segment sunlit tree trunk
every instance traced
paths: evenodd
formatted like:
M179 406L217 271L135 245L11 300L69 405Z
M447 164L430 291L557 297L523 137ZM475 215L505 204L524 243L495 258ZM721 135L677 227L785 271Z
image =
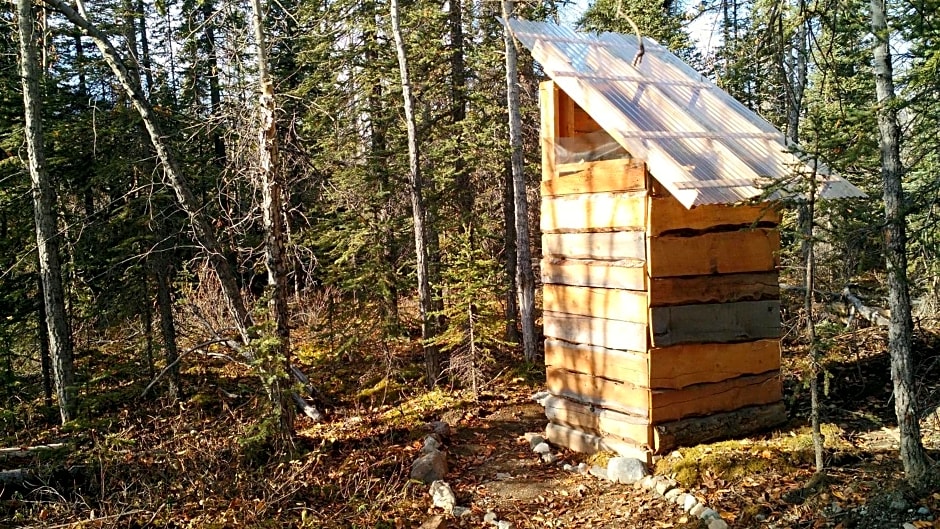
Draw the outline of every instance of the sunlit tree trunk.
M76 406L71 335L66 315L62 277L58 253L56 221L54 210L54 189L46 168L41 113L41 98L36 49L34 38L34 18L31 0L15 0L20 44L20 59L25 125L25 135L28 154L28 171L31 179L36 237L46 321L49 339L49 349L55 388L62 422L73 420Z
M274 410L280 422L282 440L288 441L293 429L293 409L289 404L287 389L290 357L290 341L288 295L285 262L285 240L282 210L282 186L279 180L278 140L276 123L274 89L268 66L268 47L265 35L262 6L260 0L252 0L254 33L256 45L260 88L259 107L260 114L259 135L259 183L262 194L262 220L265 242L265 263L267 270L270 300L269 307L276 343L258 353L264 355L262 359L265 381Z
M924 490L928 483L929 463L922 444L918 418L915 406L912 358L912 330L911 305L907 276L906 233L903 189L902 184L903 168L900 156L901 131L897 119L896 102L889 42L889 32L885 10L885 0L871 0L871 25L876 40L873 65L876 83L878 126L882 166L881 170L885 211L885 248L890 311L889 346L894 399L900 438L900 454L908 481L915 489Z
M398 0L390 0L390 10L392 30L395 42L400 72L402 90L404 101L404 109L408 139L409 161L409 183L412 208L415 240L418 289L424 346L425 363L429 385L436 385L442 374L442 369L438 347L427 342L436 335L436 326L431 314L433 309L429 276L426 221L427 213L423 195L423 179L420 169L414 102L409 76L407 56L400 26Z
M535 306L534 302L535 288L528 227L528 208L525 182L517 64L518 56L515 41L507 25L504 32L506 59L507 103L509 118L509 130L511 154L514 203L514 220L516 234L517 276L517 284L524 353L525 360L534 362L537 356L535 325ZM508 21L513 17L514 5L513 0L502 0L502 18Z

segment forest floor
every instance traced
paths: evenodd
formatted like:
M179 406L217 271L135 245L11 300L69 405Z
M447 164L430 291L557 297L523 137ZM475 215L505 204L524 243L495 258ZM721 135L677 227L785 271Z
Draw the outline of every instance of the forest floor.
M705 524L646 491L563 470L560 464L543 464L522 435L543 430L546 420L531 395L542 388L542 369L498 357L495 366L517 365L492 376L475 399L467 390L421 390L421 358L415 340L371 341L358 325L328 336L297 332L298 358L333 402L327 421L316 425L304 416L297 419L296 449L291 457L272 452L263 417L263 394L248 367L218 355L192 354L185 359L182 400L139 396L149 380L138 351L127 344L107 343L80 352L81 418L65 427L56 425L57 413L37 396L38 378L9 389L9 403L0 414L0 446L11 447L64 442L63 448L20 458L0 458L0 470L30 469L40 487L5 487L0 495L0 526L55 527L297 527L414 528L442 511L433 507L425 485L409 480L410 466L419 453L429 421L445 420L453 430L445 443L450 467L446 479L471 515L449 522L449 527L487 527L482 518L490 509L514 528L569 527L701 528ZM911 493L902 481L884 333L874 328L847 332L833 329L825 361L827 395L823 412L828 471L824 481L813 480L813 450L807 421L808 395L803 378L808 365L805 352L793 343L784 350L785 399L791 421L775 430L746 438L679 449L656 462L655 473L673 477L733 527L792 527L883 528L907 526L940 528L940 487L921 495ZM920 328L916 348L918 402L931 410L922 420L925 441L935 461L940 453L940 335ZM595 462L590 457L558 449L564 463Z

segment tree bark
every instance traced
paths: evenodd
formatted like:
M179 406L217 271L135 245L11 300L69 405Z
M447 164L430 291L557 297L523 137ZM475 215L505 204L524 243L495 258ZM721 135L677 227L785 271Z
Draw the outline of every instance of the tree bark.
M464 41L462 4L461 0L449 0L449 14L448 14L451 54L450 60L451 66L451 84L450 88L451 102L451 119L456 137L456 147L453 153L455 188L461 224L470 229L470 244L473 245L474 236L472 218L475 198L470 180L470 175L463 156L462 133L462 123L466 118L466 70L464 52Z
M38 335L40 357L40 361L42 376L44 400L47 406L52 406L53 382L51 362L50 344L49 340L50 336L47 321L43 283L40 275L38 282L39 301L38 306Z
M409 150L409 179L415 239L417 276L422 335L428 383L431 387L437 384L443 373L438 348L427 342L436 335L436 325L431 313L433 309L429 276L426 221L427 215L423 194L423 179L420 169L414 102L409 76L408 62L400 25L398 0L390 0L390 15L393 35L395 41L400 73Z
M531 257L528 221L528 210L524 166L517 63L518 58L515 40L507 25L504 30L506 58L507 104L509 118L509 133L512 165L517 265L517 283L523 340L524 359L533 363L537 357L535 325L534 287L535 283ZM513 0L502 0L502 18L507 21L513 17L514 5Z
M505 339L512 343L517 343L520 339L518 325L517 264L516 237L514 211L515 211L514 203L512 165L510 161L506 160L503 185L504 246L505 250L504 254L506 277L506 310L505 314L506 324Z
M278 141L275 110L274 89L268 66L268 47L265 36L262 7L260 0L252 0L254 36L256 45L260 88L259 107L260 114L259 135L259 182L262 194L262 220L265 242L265 262L268 278L270 316L274 324L275 343L268 349L261 351L263 375L275 413L279 421L281 440L288 442L293 430L293 409L288 405L289 393L287 389L290 366L290 340L288 294L285 263L285 247L282 210L282 186L279 178Z
M76 405L71 334L66 316L63 286L56 234L56 219L54 211L55 192L46 168L41 113L41 99L39 75L34 38L34 18L31 0L16 0L15 5L17 13L20 48L20 60L25 122L25 132L28 155L28 169L32 183L35 229L46 321L48 332L53 375L60 413L63 424L74 418Z
M137 0L136 6L139 19L140 42L141 54L141 66L143 70L146 84L147 93L148 97L152 92L154 88L154 82L152 68L152 62L150 54L147 20L144 1L142 0Z
M165 138L154 112L142 92L139 83L135 83L124 62L105 34L87 20L84 14L84 6L81 0L76 2L81 13L73 9L61 0L43 0L64 15L94 41L105 61L115 75L141 117L166 176L179 204L188 217L197 242L206 250L211 265L219 278L225 300L238 333L245 344L249 344L250 338L248 330L251 325L251 319L240 293L233 270L223 254L214 230L202 211L201 204L196 200L182 171Z
M176 331L172 303L172 296L170 288L170 267L164 255L159 255L156 260L156 264L154 268L154 273L157 283L157 306L160 319L161 334L164 345L165 360L168 367L167 380L167 396L174 401L180 396L179 355L176 339Z
M912 342L913 328L911 316L911 305L907 275L906 234L904 203L904 195L902 186L903 168L900 156L901 133L895 107L895 92L889 42L889 32L885 10L885 0L871 0L871 25L876 41L873 64L878 105L877 111L882 168L883 197L885 210L885 242L887 277L891 318L888 335L894 400L900 435L900 455L908 482L915 489L924 490L928 483L929 463L922 444L918 416L915 406L912 358Z
M205 35L209 72L210 116L214 122L211 127L211 133L215 162L220 167L224 167L226 159L226 152L224 140L219 130L221 111L221 91L219 79L219 62L215 39L214 24L212 17L214 8L212 0L207 0L202 4L203 22L205 26Z

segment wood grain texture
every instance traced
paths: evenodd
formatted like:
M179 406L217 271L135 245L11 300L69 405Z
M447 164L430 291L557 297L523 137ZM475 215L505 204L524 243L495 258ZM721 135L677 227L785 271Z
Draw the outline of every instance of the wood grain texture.
M570 259L616 260L627 259L645 259L646 253L646 237L643 231L634 230L600 233L546 233L542 235L542 255Z
M545 363L547 367L602 376L610 379L629 382L642 386L648 386L649 372L649 356L645 353L610 349L602 347L571 343L546 337L545 344Z
M651 306L661 306L704 303L720 303L740 301L755 301L779 299L779 279L777 270L771 272L680 277L652 278L649 283L649 297Z
M577 286L642 290L646 288L646 274L643 260L621 260L613 261L568 259L547 257L540 262L541 277L543 284L560 284Z
M648 418L651 404L651 391L647 388L628 382L611 380L589 374L579 373L552 367L548 367L546 371L546 385L550 392L555 395L617 411L642 418Z
M622 192L618 193L593 193L553 197L549 196L542 199L540 220L542 232L601 231L609 231L613 229L642 230L646 222L646 196L644 192Z
M599 318L644 323L648 321L648 307L647 294L643 291L571 286L566 285L544 284L543 289L543 309L548 311Z
M573 120L572 125L574 134L587 134L601 130L602 128L586 111L576 104L573 105Z
M649 377L647 385L655 389L678 389L697 384L718 382L746 375L754 375L780 371L780 346L778 340L767 339L750 342L727 344L685 344L662 348L651 349L649 353ZM604 371L593 372L603 375Z
M689 418L657 425L653 427L653 449L655 453L664 453L681 446L690 446L713 441L749 435L785 423L788 419L785 407L781 401L765 405L751 406L728 412L717 413L706 417Z
M656 236L673 231L692 230L701 231L726 226L750 227L759 222L777 224L781 221L779 209L768 204L748 205L703 205L688 209L672 196L662 196L656 198L650 197L648 224L650 235Z
M649 272L652 277L686 276L774 271L779 265L780 236L776 229L761 229L708 233L690 237L672 236L654 236L649 239Z
M560 176L547 181L543 180L541 187L542 196L557 196L584 193L638 191L646 189L646 167L644 163L630 159L569 164L556 166L555 170ZM563 174L566 170L571 174Z
M543 327L544 335L548 338L554 338L570 342L603 347L611 349L645 352L648 345L648 338L647 325L643 323L610 320L547 311L543 312Z
M653 425L689 417L706 416L716 412L729 411L748 406L774 403L781 400L782 390L780 375L776 372L752 376L745 376L716 383L698 384L678 390L651 390L635 385L549 367L546 373L548 387L552 394L632 415L649 417Z
M558 97L560 91L553 81L542 81L539 86L539 100L541 117L540 136L542 167L542 180L546 181L554 178L556 173L555 164L555 139L557 135L558 127L556 110Z
M646 418L634 416L582 403L559 397L551 396L543 402L546 416L552 423L561 425L597 436L611 436L630 441L634 444L641 446L651 446L652 429Z
M781 333L780 314L780 302L776 300L762 301L658 307L650 308L650 328L653 347L664 347L684 343L750 341L767 338L779 338Z
M648 465L652 464L651 452L644 447L631 444L625 441L608 437L600 437L558 424L550 423L546 427L546 438L552 443L580 453L592 454L601 451L607 451L616 453L621 456L640 459Z

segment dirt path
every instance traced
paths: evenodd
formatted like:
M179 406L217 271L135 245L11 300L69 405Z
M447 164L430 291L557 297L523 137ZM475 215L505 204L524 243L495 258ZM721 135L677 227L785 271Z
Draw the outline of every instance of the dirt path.
M519 395L486 403L472 417L466 417L457 424L451 443L450 454L452 464L449 479L460 505L471 507L474 513L457 522L460 526L479 527L483 516L489 511L494 511L499 520L509 521L513 528L548 527L620 528L705 527L677 507L632 486L616 484L562 469L564 462L575 466L587 457L559 449L562 460L557 464L544 464L523 437L526 432L542 432L546 421L541 407Z

